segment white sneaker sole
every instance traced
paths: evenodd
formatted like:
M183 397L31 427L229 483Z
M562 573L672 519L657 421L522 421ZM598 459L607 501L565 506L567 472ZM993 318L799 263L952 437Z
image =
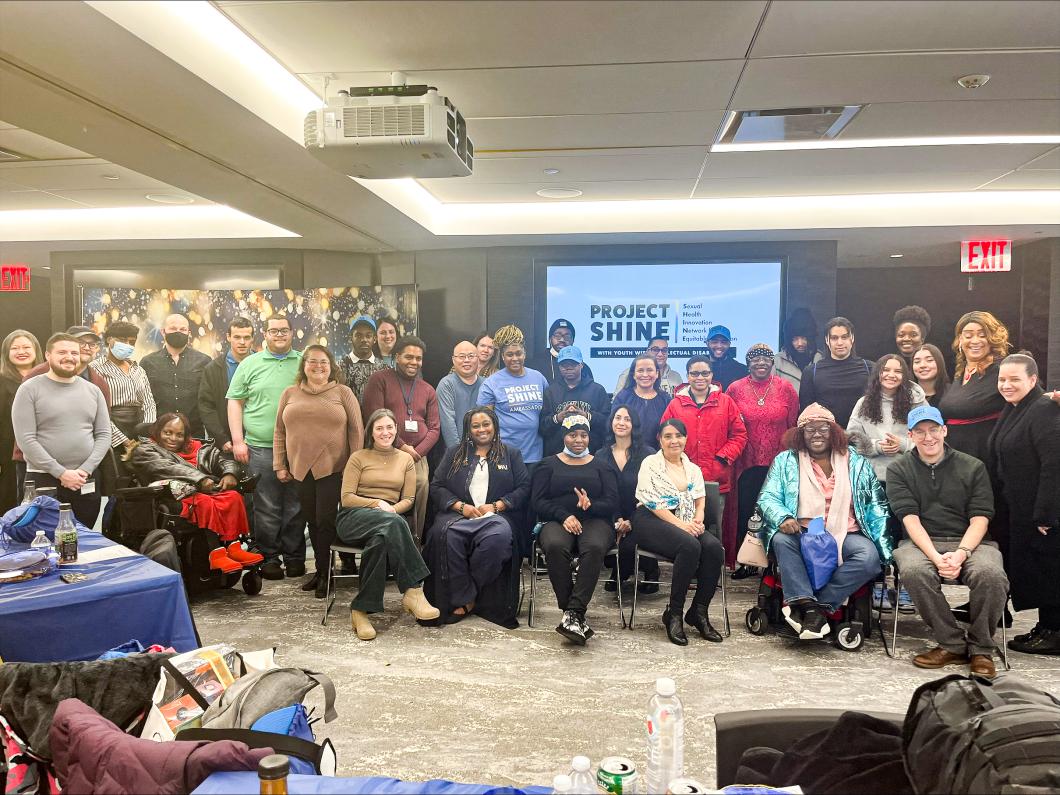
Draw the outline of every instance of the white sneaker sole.
M782 606L782 613L787 623L794 629L796 633L802 633L802 628L801 623L800 623L792 617L792 609L787 605Z
M799 639L803 640L818 639L823 638L830 633L830 626L827 622L818 633L807 630L800 630Z

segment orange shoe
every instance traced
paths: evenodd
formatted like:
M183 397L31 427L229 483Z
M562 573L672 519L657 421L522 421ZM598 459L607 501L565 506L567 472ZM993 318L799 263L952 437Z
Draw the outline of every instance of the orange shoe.
M220 570L222 574L226 574L240 571L243 567L241 563L231 559L227 554L227 550L223 547L212 550L209 555L210 568L213 570Z
M256 565L264 562L264 556L244 549L239 541L234 541L227 546L227 556L231 559L243 565Z

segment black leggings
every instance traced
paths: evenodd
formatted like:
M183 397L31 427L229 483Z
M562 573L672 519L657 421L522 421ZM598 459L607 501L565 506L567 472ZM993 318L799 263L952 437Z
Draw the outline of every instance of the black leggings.
M326 574L330 557L330 549L336 538L336 520L339 504L343 472L340 471L319 479L314 478L312 472L307 472L304 479L297 482L302 515L308 525L310 539L318 572Z
M697 579L697 591L692 603L699 605L709 605L718 584L724 559L723 544L708 530L697 538L660 518L644 506L637 509L632 522L632 536L635 543L643 549L660 555L673 562L672 584L669 603L670 611L683 611L687 592L693 579Z
M584 613L593 595L603 563L604 556L615 545L616 533L613 525L599 518L592 518L582 521L582 532L578 535L571 534L558 522L547 522L540 532L539 543L545 555L548 572L560 609ZM576 581L572 581L572 562L578 558L578 571Z

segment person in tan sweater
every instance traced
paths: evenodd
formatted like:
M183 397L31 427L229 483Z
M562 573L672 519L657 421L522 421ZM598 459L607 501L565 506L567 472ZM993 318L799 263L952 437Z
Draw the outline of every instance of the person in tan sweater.
M414 542L410 528L404 516L414 508L416 485L415 464L411 455L393 446L398 434L395 416L389 409L381 408L372 413L366 425L366 448L351 454L343 473L341 488L341 509L338 514L337 535L342 543L362 549L359 591L351 603L351 626L361 640L372 640L377 634L367 614L383 611L383 597L389 563L401 592L403 608L419 620L436 620L441 613L425 599L422 584L429 571Z
M303 353L294 385L284 390L279 399L273 442L273 467L280 482L297 482L302 514L308 525L317 569L302 586L303 591L315 591L316 598L325 598L327 591L327 571L335 530L343 468L350 455L363 447L363 428L359 404L352 390L339 382L340 372L331 353L322 345L309 345Z

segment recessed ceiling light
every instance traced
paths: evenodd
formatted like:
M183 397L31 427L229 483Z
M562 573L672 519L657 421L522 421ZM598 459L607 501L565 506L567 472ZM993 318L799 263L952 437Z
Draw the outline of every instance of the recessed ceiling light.
M195 200L193 197L179 194L146 194L144 198L157 203L171 205L182 205L193 204Z
M543 174L550 175L556 175L560 173L560 170L555 168L547 168L543 170Z
M891 253L893 254L889 254L890 258L895 258L895 259L904 257L904 254L900 253Z
M572 188L547 188L536 191L537 195L544 198L559 199L574 198L583 195L583 191Z
M116 181L120 179L119 175L111 174L105 174L101 175L102 179L112 181Z

